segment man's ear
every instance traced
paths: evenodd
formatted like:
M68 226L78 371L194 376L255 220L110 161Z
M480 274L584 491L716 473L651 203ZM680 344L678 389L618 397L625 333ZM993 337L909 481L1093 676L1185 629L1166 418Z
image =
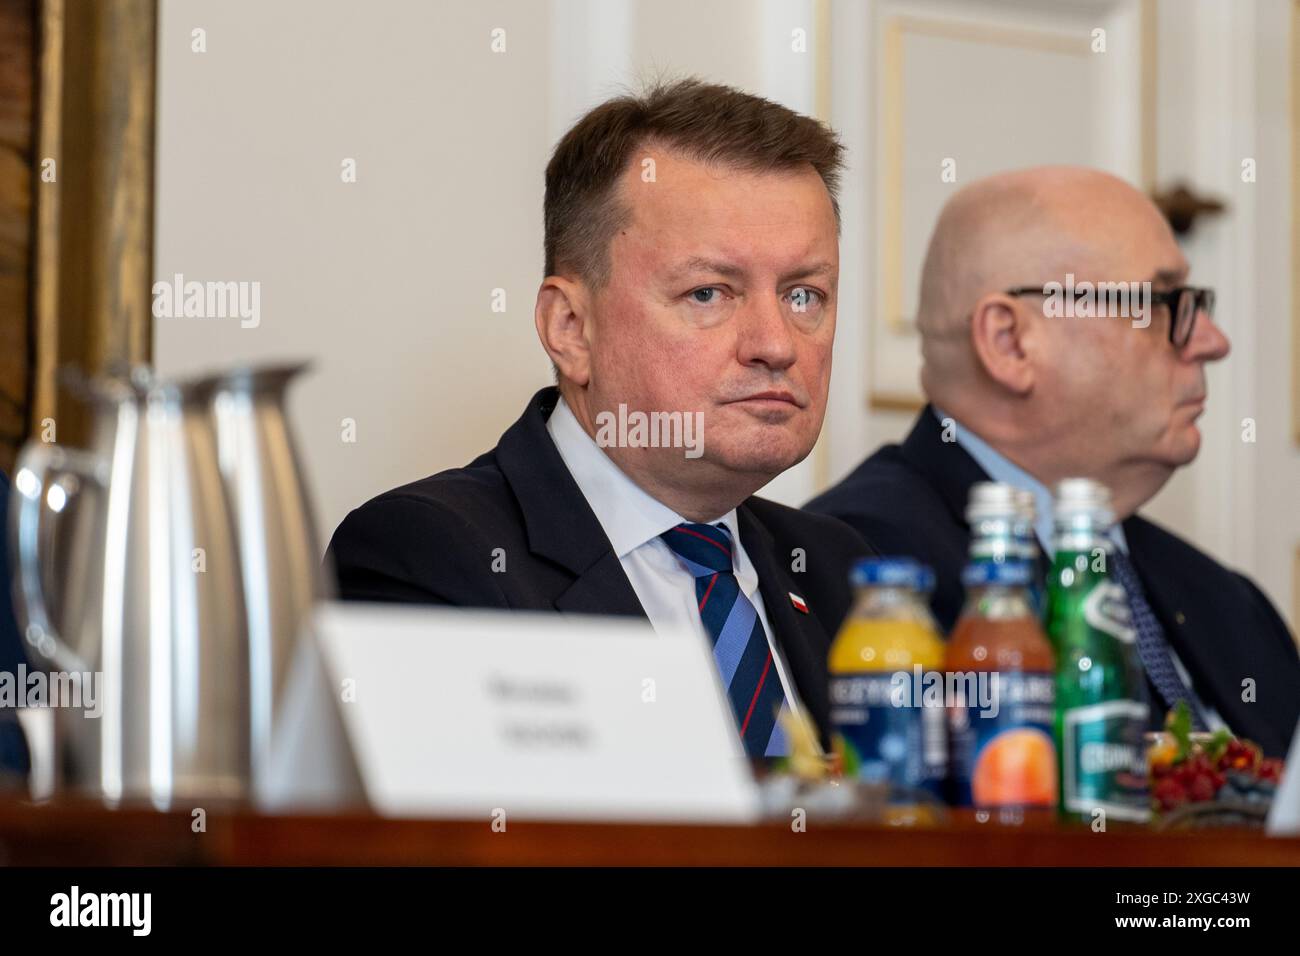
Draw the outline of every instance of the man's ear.
M590 378L590 298L585 286L578 282L559 276L548 276L539 288L535 309L535 325L542 344L561 376L579 387L586 387Z
M970 332L972 349L980 366L998 384L1017 395L1028 395L1035 383L1035 368L1032 357L1036 349L1036 336L1040 330L1027 308L1012 297L1000 293L985 296L977 303L973 313Z

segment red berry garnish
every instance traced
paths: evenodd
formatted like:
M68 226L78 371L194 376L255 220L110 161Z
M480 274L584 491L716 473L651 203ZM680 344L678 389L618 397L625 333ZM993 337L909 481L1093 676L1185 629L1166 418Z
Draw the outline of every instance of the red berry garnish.
M1162 810L1169 810L1185 802L1188 796L1186 789L1173 777L1164 777L1155 787L1152 793Z
M1223 753L1217 762L1217 770L1249 770L1254 766L1257 759L1257 752L1253 746L1238 739L1228 741Z
M1193 802L1206 802L1214 799L1217 790L1211 777L1205 774L1195 777L1188 789L1188 795Z

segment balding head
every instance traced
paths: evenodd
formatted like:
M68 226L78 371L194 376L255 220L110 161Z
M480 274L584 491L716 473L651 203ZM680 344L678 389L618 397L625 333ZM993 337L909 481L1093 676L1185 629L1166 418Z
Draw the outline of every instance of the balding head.
M971 314L980 297L1016 286L1034 285L1107 268L1117 260L1123 261L1133 241L1174 243L1165 219L1143 194L1116 176L1083 167L1049 166L1002 173L977 181L956 193L943 209L932 234L922 273L918 320L926 366L924 377L927 393L938 401L948 400L954 385L968 386L975 370L968 333ZM1123 221L1131 224L1125 235L1118 234L1115 226Z
M1189 268L1164 218L1144 194L1113 175L1081 167L1051 166L1004 173L975 182L956 193L940 213L923 267L918 317L923 356L922 384L930 399L1024 467L1048 481L1063 474L1096 475L1132 462L1167 474L1196 455L1200 437L1192 423L1205 390L1203 363L1226 355L1227 340L1208 317L1200 314L1192 341L1179 351L1169 344L1168 314L1156 311L1148 328L1137 328L1123 318L1062 318L1049 315L1041 295L1008 296L1008 289L1059 283L1149 283L1155 292L1185 283Z

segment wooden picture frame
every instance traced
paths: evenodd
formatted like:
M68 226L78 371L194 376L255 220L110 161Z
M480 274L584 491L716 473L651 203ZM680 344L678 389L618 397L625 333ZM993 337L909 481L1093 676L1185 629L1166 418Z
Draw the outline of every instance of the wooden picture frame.
M38 29L36 0L0 0L0 455L0 471L10 474L18 447L27 436L30 399L32 228L33 173Z
M8 471L22 442L31 436L79 445L87 435L89 411L59 380L65 366L87 374L149 360L151 351L150 289L152 276L154 107L157 9L155 0L1 0L0 39L7 55L1 80L6 97L0 175L6 204L0 207L5 233L17 239L3 251L5 356L0 467Z

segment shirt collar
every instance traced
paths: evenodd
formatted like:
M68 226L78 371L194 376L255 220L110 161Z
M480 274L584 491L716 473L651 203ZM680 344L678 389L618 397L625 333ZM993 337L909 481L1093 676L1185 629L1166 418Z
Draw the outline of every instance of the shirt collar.
M616 556L621 559L637 548L687 520L650 495L628 477L585 431L561 397L547 423L547 429L565 464L610 541ZM733 540L738 541L737 511L733 509L710 524L725 524Z
M975 460L992 480L1030 491L1034 495L1036 512L1035 531L1043 552L1050 557L1054 552L1053 523L1053 497L1051 491L1038 479L1008 459L968 428L937 407L933 407L934 414L941 420L952 419L957 425L955 430L957 443ZM1112 527L1110 534L1112 540L1123 552L1128 553L1127 542L1121 525L1117 522Z

